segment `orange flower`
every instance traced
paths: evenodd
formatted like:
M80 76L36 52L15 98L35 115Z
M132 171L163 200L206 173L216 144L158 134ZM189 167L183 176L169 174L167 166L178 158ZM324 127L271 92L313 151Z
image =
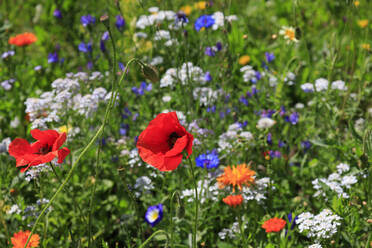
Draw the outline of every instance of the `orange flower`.
M366 19L362 19L364 20L360 20L359 19L358 24L361 28L363 28L367 27L368 23L368 20Z
M13 37L9 38L8 43L12 45L20 46L24 46L29 45L37 41L37 37L34 34L26 32L27 33L20 34Z
M243 200L243 199L242 195L230 195L228 196L224 198L223 197L223 202L230 206L235 207L241 204Z
M357 7L361 4L360 3L359 1L355 1L354 3L355 7Z
M366 50L369 51L371 47L370 44L366 43L362 43L364 44L361 44L361 47Z
M190 15L192 11L192 7L188 5L186 5L182 7L181 6L180 11L181 11L185 13L185 15L189 16Z
M224 174L217 178L220 188L222 188L228 185L232 185L233 189L233 192L235 192L235 186L238 186L241 191L242 189L242 185L245 185L250 186L254 181L253 175L254 176L255 175L255 171L251 170L246 164L241 164L239 165L230 167L230 166L225 167L224 170Z
M194 4L195 8L197 8L201 10L203 10L207 8L208 7L208 3L205 1L201 1L199 2L198 2Z
M245 65L250 62L251 58L250 60L250 56L246 55L244 55L240 57L239 60L239 64L241 65Z
M24 248L25 245L30 234L30 230L29 232L28 230L24 232L22 231L17 232L19 233L15 233L11 239L12 245L13 243L13 248ZM40 238L38 234L33 234L30 239L29 244L28 242L27 248L31 248L38 247Z
M266 233L274 232L278 232L282 230L285 226L286 225L286 221L280 218L275 217L266 221L262 224L262 228L266 230Z

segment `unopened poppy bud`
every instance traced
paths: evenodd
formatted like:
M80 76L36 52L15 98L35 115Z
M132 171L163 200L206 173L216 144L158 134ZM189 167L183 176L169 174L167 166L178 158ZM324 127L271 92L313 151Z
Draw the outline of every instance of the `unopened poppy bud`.
M145 78L155 83L159 81L159 74L156 68L153 66L145 64L141 64L142 68L142 72Z
M102 15L100 18L100 22L101 22L107 27L105 28L109 28L109 16L106 14Z

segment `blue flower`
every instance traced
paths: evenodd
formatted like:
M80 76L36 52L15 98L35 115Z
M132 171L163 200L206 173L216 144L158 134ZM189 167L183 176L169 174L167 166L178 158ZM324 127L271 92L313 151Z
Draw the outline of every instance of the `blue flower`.
M126 70L125 69L125 67L123 63L119 62L118 63L119 69L122 71Z
M92 44L91 42L87 43L81 42L78 47L79 51L86 53L91 52L92 52Z
M59 62L59 58L57 52L53 52L55 53L49 53L48 56L48 63L57 63Z
M199 30L203 28L208 28L212 26L215 22L214 18L210 15L202 15L196 20L194 26L196 31L201 31Z
M310 141L304 140L306 141L302 141L301 143L301 147L305 150L303 151L306 152L310 149L312 145Z
M240 102L247 106L248 106L248 100L242 95L239 99Z
M117 15L116 18L115 27L116 25L117 29L121 31L125 24L125 21L123 17L119 15Z
M208 82L212 80L212 77L209 71L205 73L204 78L206 82Z
M55 9L53 13L53 16L59 19L61 19L62 18L62 14L60 10L56 9Z
M274 54L273 53L265 52L266 61L269 63L273 61L275 58Z
M270 133L268 133L267 138L267 143L270 145L272 145L272 134Z
M215 52L213 48L211 47L206 47L205 51L205 55L213 57L211 56L215 56L216 53Z
M216 150L211 151L213 152L208 152L204 154L199 155L195 160L196 164L198 167L210 169L218 167L219 163L219 159Z
M285 121L289 122L293 125L296 125L298 122L299 118L299 114L297 112L293 112L289 117L287 116L285 117Z
M216 45L217 51L223 50L222 49L222 43L221 42L217 42Z
M279 140L278 143L278 147L281 148L286 146L286 143L283 141Z
M294 220L291 212L290 214L289 212L288 217L289 223L291 223L291 229L292 231L294 227L295 227L297 219L298 219L298 216L295 216Z
M107 41L109 38L109 33L107 30L106 33L105 31L101 37L100 44L100 48L102 52L106 52L105 41Z
M80 20L82 25L85 27L89 26L87 25L91 25L95 24L95 17L92 16L88 14L89 15L83 16L82 16Z
M189 22L188 18L187 18L185 13L181 11L177 12L175 20L176 25L178 25L180 23L187 23Z
M210 112L215 113L216 109L216 106L214 105L211 107L207 107L206 111L209 113Z
M5 59L11 56L14 56L15 52L11 50L10 51L4 52L1 57L4 59Z
M150 224L153 228L157 223L159 223L163 217L163 206L160 202L160 204L152 206L150 206L147 210L145 214L145 218L146 222Z
M141 82L140 86L139 88L135 87L132 87L132 92L136 94L136 96L144 95L145 91L151 91L152 89L152 85L151 83L147 84L146 82Z

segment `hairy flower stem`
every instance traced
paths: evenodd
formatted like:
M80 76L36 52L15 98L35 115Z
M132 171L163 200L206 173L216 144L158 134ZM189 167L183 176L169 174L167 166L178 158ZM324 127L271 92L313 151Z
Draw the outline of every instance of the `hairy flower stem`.
M30 239L42 217L43 217L46 211L52 204L58 195L63 189L67 183L71 178L74 170L77 166L82 157L83 157L98 138L101 135L108 120L108 117L116 101L116 97L118 92L116 89L115 94L111 94L111 98L108 105L107 105L103 123L102 124L95 134L91 139L87 145L86 145L73 164L66 177L62 184L59 186L57 190L52 197L49 202L43 209L37 218L31 230L31 232L25 244L24 248L27 248L28 242L29 244ZM127 63L125 71L122 75L118 84L119 87L122 81L123 81L124 77L127 73L127 72L129 65L133 62L137 62L137 64L139 60L137 58L133 58Z
M152 238L161 233L164 233L166 237L167 241L166 245L164 246L167 248L168 246L169 237L167 232L163 230L159 230L155 232L146 240L146 241L139 246L139 248L143 248L144 247L150 242Z
M194 185L195 195L195 216L193 233L192 238L192 246L193 248L197 248L197 243L196 239L198 223L198 219L199 203L199 199L198 195L197 184L196 179L194 174L193 165L191 160L189 156L188 160L190 168L190 171Z
M240 231L240 235L241 235L242 242L244 245L244 247L248 247L244 234L244 230L242 214L241 213L243 209L242 207L239 207L236 211L238 215L238 219Z

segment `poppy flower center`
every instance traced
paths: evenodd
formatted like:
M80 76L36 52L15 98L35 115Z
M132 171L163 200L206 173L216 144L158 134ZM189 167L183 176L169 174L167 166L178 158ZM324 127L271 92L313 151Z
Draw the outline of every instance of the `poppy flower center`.
M52 148L52 147L48 145L44 145L46 146L41 147L36 154L40 154L44 155L50 152L51 152Z
M174 133L171 133L169 137L167 143L168 141L169 148L171 149L173 148L175 143L176 143L177 139L181 137L182 136L179 136L176 132L172 132Z

